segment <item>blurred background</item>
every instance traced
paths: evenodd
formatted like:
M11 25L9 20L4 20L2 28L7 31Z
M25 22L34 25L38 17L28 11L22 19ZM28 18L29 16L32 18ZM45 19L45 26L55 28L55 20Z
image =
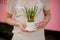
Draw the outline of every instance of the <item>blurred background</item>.
M60 0L50 0L50 8L51 14L51 18L49 22L45 28L45 34L46 40L60 40L60 17L59 19L60 15ZM5 17L6 9L7 0L0 0L0 40L11 40L12 36L13 36L12 29L13 31L13 26L5 23L5 19L6 15Z

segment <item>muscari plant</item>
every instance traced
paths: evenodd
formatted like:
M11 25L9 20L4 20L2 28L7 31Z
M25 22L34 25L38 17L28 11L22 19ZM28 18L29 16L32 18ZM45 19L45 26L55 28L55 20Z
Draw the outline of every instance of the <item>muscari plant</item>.
M24 12L27 19L27 22L34 22L34 17L35 19L38 9L38 7L36 6L34 6L30 8L24 7L23 12ZM40 9L41 10L37 13L40 14L38 13L42 10Z

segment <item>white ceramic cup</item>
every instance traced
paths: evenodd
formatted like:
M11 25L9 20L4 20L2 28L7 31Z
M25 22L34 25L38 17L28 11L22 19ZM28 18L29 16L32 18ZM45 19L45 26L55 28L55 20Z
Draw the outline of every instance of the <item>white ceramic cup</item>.
M35 22L27 22L27 27L24 29L29 31L33 31L37 30L36 25L35 27Z

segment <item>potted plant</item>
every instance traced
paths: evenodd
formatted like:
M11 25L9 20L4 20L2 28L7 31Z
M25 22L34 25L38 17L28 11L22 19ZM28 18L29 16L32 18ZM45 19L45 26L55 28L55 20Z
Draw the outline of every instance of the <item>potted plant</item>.
M38 7L36 6L34 6L30 8L24 7L23 11L25 14L26 19L27 17L27 25L26 30L31 31L33 31L37 29L35 25L34 19L35 19L38 9ZM41 10L40 9L40 11L41 11Z

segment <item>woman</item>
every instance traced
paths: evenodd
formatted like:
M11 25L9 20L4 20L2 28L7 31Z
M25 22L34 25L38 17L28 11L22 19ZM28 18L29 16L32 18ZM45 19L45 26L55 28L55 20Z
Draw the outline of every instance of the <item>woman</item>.
M8 0L7 10L6 17L6 22L9 24L14 26L14 30L13 31L14 35L12 39L13 40L45 40L44 35L44 28L47 24L49 22L50 16L49 2L49 0ZM36 17L34 21L36 22L36 27L39 29L34 31L32 32L24 29L27 27L26 20L26 19L22 10L22 8L26 7L30 8L34 6L35 5L39 8L37 9L42 9L38 16ZM12 16L15 15L15 19L12 19Z

